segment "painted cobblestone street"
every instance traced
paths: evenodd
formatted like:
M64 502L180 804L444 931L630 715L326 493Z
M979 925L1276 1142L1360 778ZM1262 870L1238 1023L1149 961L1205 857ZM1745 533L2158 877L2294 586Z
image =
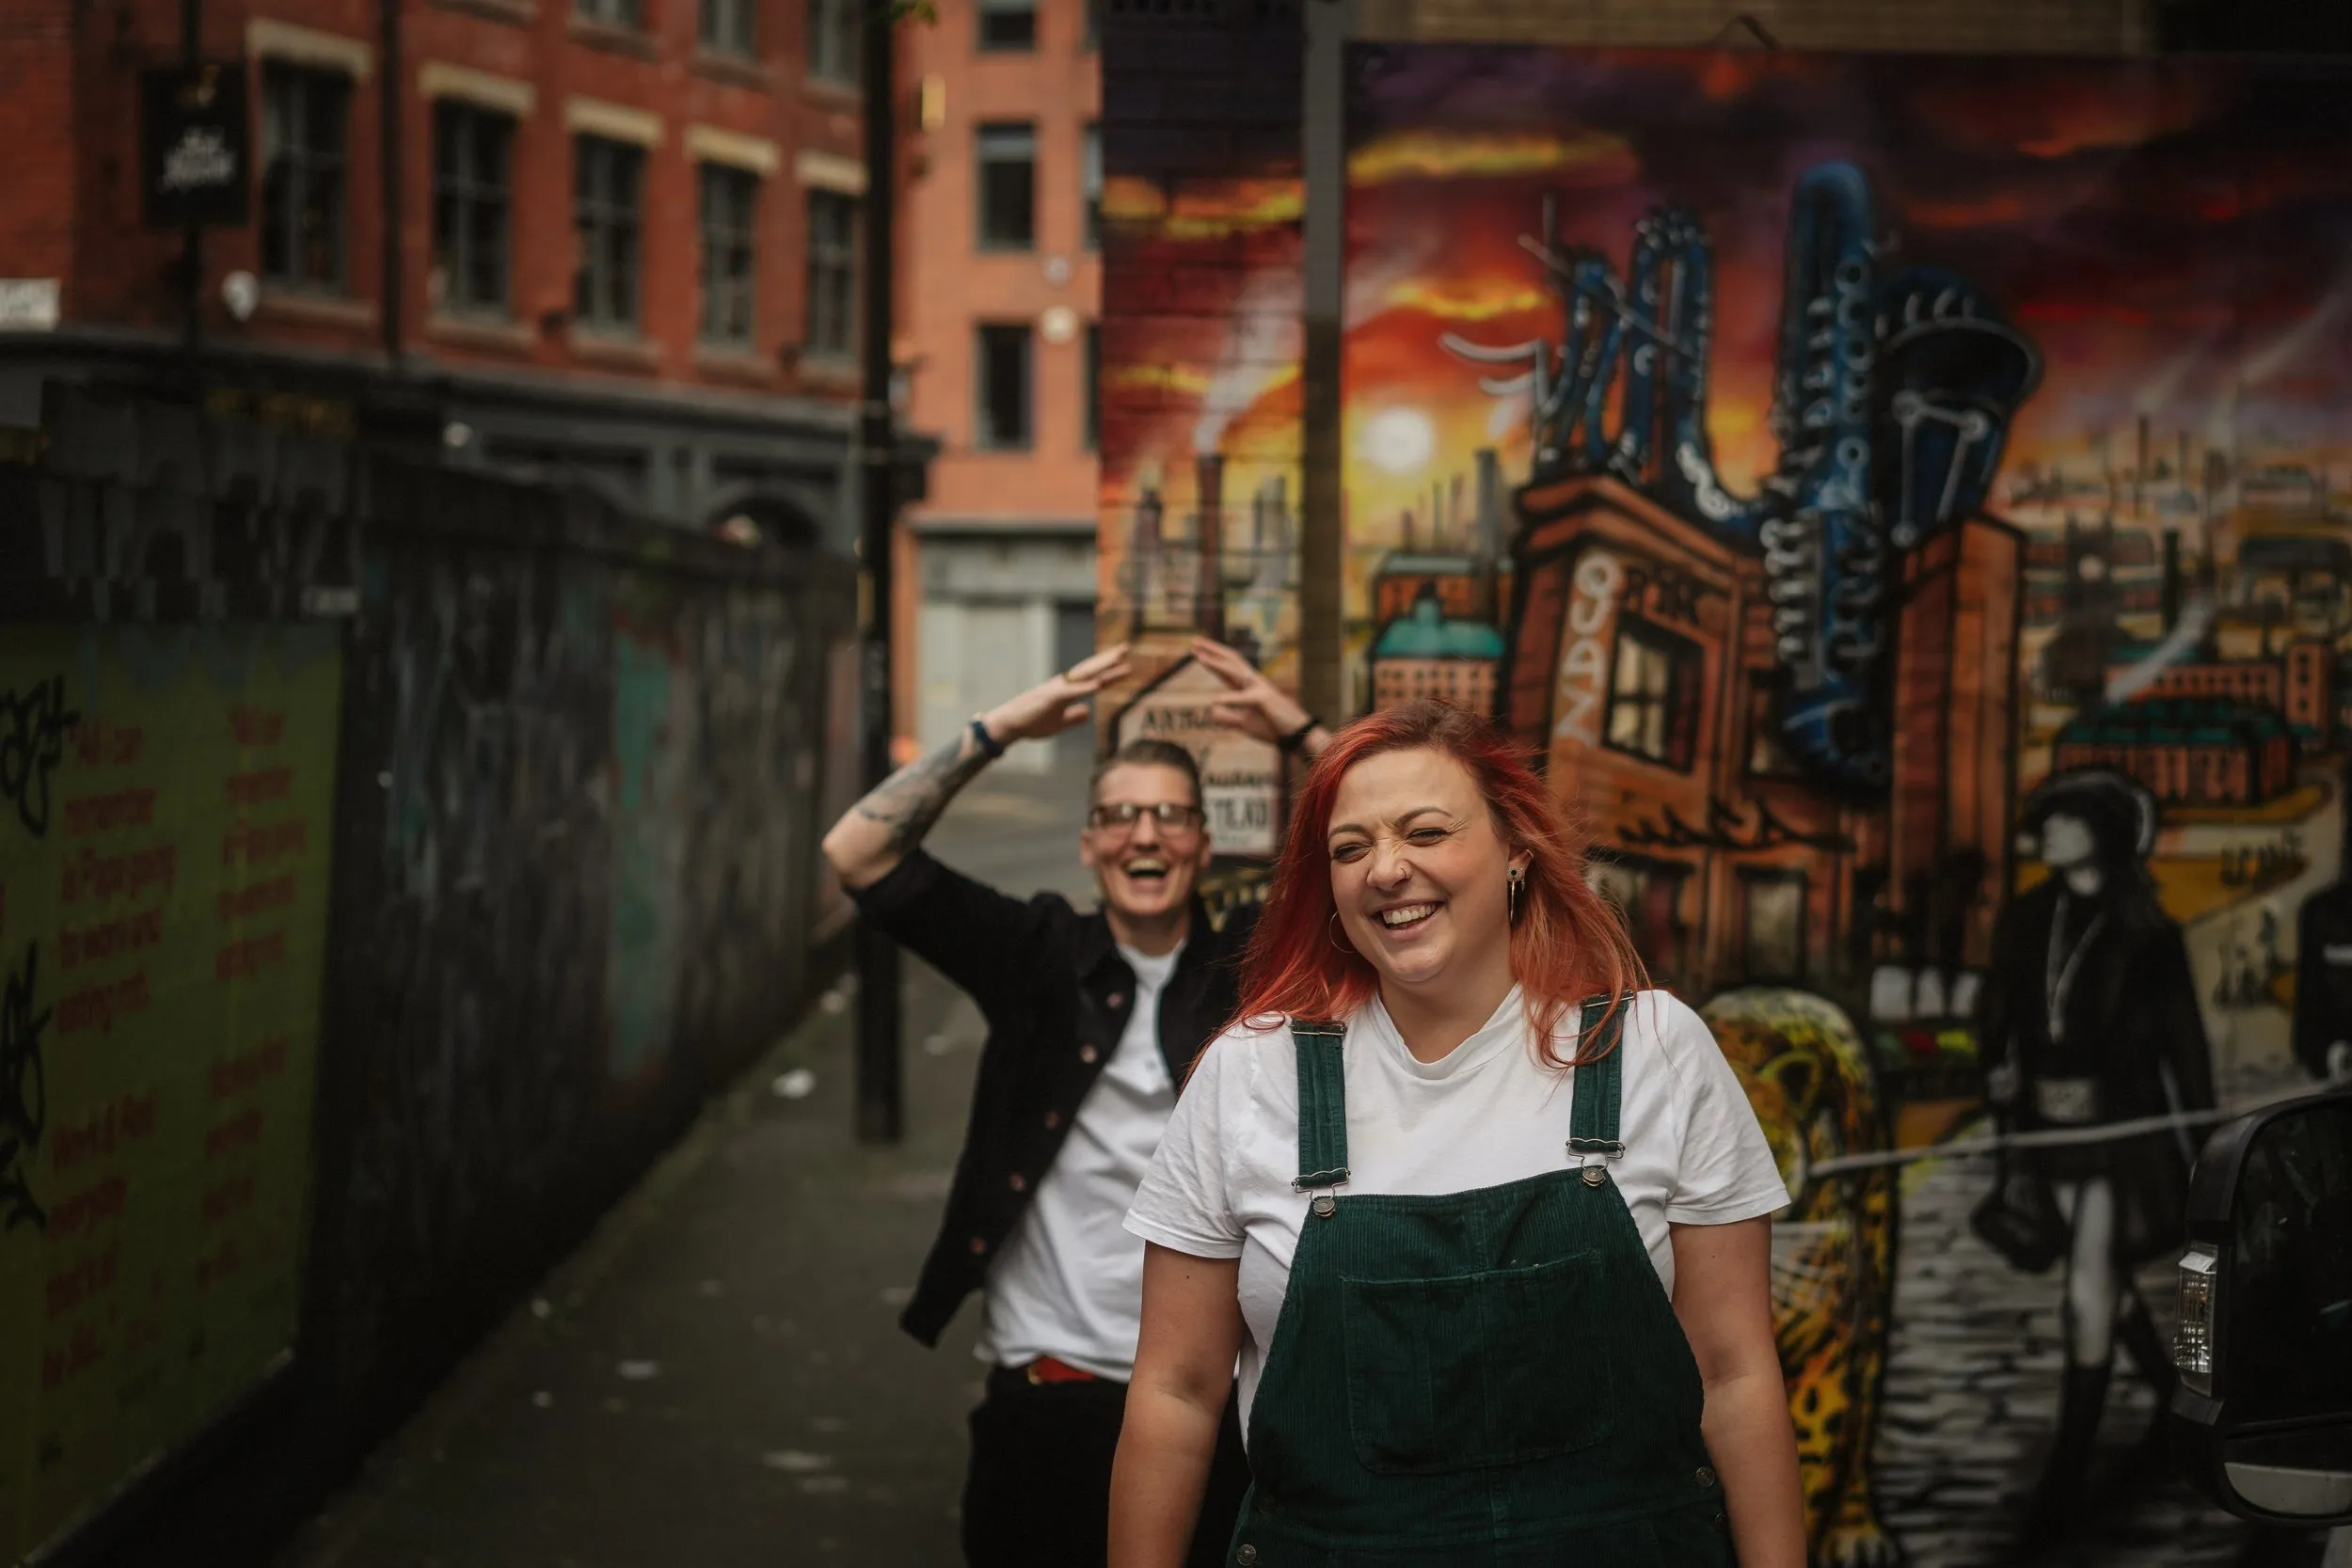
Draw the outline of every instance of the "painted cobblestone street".
M2021 1276L1968 1231L1967 1215L1991 1179L1987 1162L1957 1158L1915 1167L1906 1187L1898 1266L1898 1315L1878 1455L1881 1500L1886 1522L1917 1561L1955 1567L2007 1562L2010 1525L2032 1484L2039 1454L2054 1424L2061 1360L2058 1275ZM2184 1564L2233 1561L2237 1531L2174 1485L2131 1499L2124 1510L2131 1534L2150 1529L2182 1541ZM2110 1471L2148 1425L2153 1402L2144 1383L2120 1370L2102 1431ZM2169 1327L2165 1294L2156 1290L2160 1326Z
M2058 1270L2039 1277L2019 1275L1969 1231L1967 1217L1992 1180L1988 1162L1963 1158L1927 1162L1907 1172L1899 1244L1897 1307L1877 1463L1882 1516L1915 1563L1938 1568L1992 1568L2017 1560L2011 1538L2055 1423L2061 1364ZM2084 1531L2063 1550L2062 1560L2088 1568L2161 1562L2171 1568L2211 1568L2251 1561L2318 1563L2318 1544L2296 1547L2254 1541L2248 1528L2206 1505L2171 1473L2160 1452L2137 1450L2154 1415L2152 1395L2119 1351L2116 1377L2101 1429L2101 1459L2083 1506ZM2173 1269L2165 1263L2140 1272L2139 1287L2169 1343L2175 1314Z

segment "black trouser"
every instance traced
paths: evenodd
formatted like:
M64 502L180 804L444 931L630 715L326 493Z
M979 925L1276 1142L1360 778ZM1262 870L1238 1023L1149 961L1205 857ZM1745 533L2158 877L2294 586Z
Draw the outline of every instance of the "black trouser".
M962 1544L969 1568L1104 1568L1111 1470L1122 1419L1127 1385L1106 1381L1031 1385L1023 1371L997 1368L988 1378L983 1402L970 1415L971 1455L962 1507ZM1224 1563L1241 1502L1250 1481L1241 1441L1237 1395L1228 1402L1188 1561L1191 1568L1217 1568Z

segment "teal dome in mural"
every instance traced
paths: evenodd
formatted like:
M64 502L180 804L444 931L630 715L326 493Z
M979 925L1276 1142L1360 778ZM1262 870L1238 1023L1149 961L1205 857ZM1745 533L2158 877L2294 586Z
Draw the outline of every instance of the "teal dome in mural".
M1393 622L1383 631L1373 651L1373 659L1440 659L1500 660L1504 654L1504 641L1500 630L1484 623L1447 618L1436 594L1425 588L1416 599L1410 614Z

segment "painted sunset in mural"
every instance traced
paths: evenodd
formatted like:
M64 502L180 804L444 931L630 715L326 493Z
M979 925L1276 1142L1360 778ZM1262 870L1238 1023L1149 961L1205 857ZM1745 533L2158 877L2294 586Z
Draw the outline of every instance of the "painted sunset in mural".
M2180 441L2247 463L2352 464L2352 436L2337 411L2352 404L2352 169L2312 161L2307 141L2335 89L2316 81L2306 103L2280 98L2280 81L2209 70L2139 72L2129 91L2058 60L1906 60L1899 79L1831 55L1431 51L1363 56L1351 124L1347 363L1351 524L1365 532L1427 495L1385 473L1361 424L1394 405L1423 409L1455 451L1496 434L1522 442L1523 420L1503 421L1439 341L1446 332L1504 344L1557 332L1559 305L1525 247L1547 193L1559 197L1564 244L1590 246L1623 263L1637 219L1664 202L1691 209L1707 229L1715 259L1714 379L1709 421L1724 479L1747 489L1772 465L1775 445L1767 428L1790 193L1805 169L1834 158L1857 162L1876 194L1889 260L1943 266L1975 280L2040 344L2052 373L2012 425L2009 464L2015 472L2092 471L2103 450L2111 467L2129 467L2139 417L2153 420L2151 464L2175 470Z
M1771 422L1792 198L1808 170L1849 163L1866 183L1877 267L1934 267L1966 279L2040 355L2041 379L2010 417L1991 503L2008 522L2061 545L2067 519L2178 536L2188 560L2231 563L2245 534L2283 528L2352 477L2352 167L2308 157L2309 135L2334 117L2327 83L2198 67L2107 76L2059 60L1903 60L1899 71L1830 55L1371 48L1356 55L1349 134L1345 469L1349 597L1359 654L1382 619L1370 580L1386 552L1469 541L1477 506L1477 451L1493 450L1507 485L1529 477L1527 398L1481 390L1511 371L1464 357L1464 344L1502 349L1560 337L1563 303L1532 247L1549 198L1562 252L1589 251L1624 274L1644 215L1671 205L1696 220L1713 268L1705 424L1721 483L1735 496L1753 495L1784 449ZM2153 561L2124 566L2133 607L2153 612ZM1421 452L1392 436L1425 430Z

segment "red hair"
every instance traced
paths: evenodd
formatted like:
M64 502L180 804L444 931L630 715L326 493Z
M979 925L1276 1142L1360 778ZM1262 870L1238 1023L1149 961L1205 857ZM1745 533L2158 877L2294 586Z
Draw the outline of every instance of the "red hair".
M1517 921L1510 933L1511 970L1526 999L1529 1023L1541 1061L1564 1069L1594 1058L1557 1055L1553 1042L1562 1019L1590 996L1616 999L1647 986L1647 974L1618 914L1584 881L1585 843L1554 805L1542 781L1492 724L1464 709L1435 701L1417 701L1371 715L1343 728L1313 763L1298 793L1263 911L1248 947L1235 1022L1274 1016L1308 1020L1343 1019L1366 1005L1377 990L1377 971L1354 947L1335 942L1327 837L1341 781L1350 768L1370 756L1425 748L1445 753L1469 772L1507 849L1529 854Z

